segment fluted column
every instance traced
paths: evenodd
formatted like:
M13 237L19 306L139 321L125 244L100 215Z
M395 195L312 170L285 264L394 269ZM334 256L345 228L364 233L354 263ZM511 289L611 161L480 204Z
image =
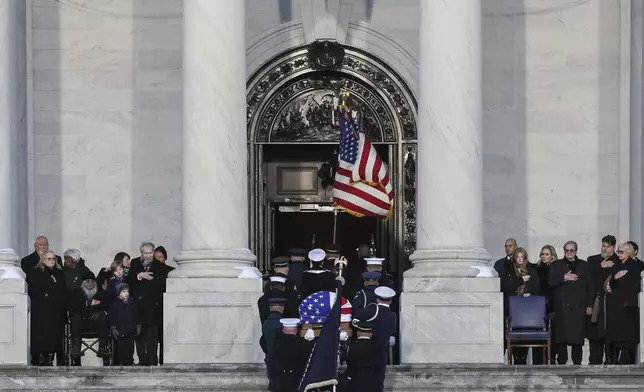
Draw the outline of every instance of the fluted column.
M253 267L256 259L248 248L248 175L247 171L245 47L245 3L241 1L211 0L185 0L184 5L183 69L184 75L183 98L183 146L182 249L175 259L180 266L179 274L188 277L213 277L236 278L245 267Z
M248 180L246 127L245 32L245 2L226 0L183 0L183 75L183 154L182 251L174 258L180 267L170 275L164 300L164 363L261 363L263 356L258 344L262 326L257 318L257 300L261 295L261 275L255 266L256 258L248 248Z
M0 352L0 364L15 364L26 365L28 360L28 300L24 275L18 264L19 258L13 248L16 244L20 223L15 221L13 212L18 209L15 196L18 184L18 169L17 164L20 152L17 141L19 132L27 132L24 123L24 107L19 100L25 97L26 81L24 73L19 72L20 66L24 66L25 53L24 40L26 33L25 2L20 0L0 0L0 315L0 339L3 343Z
M480 271L469 266L486 264L491 258L484 248L482 199L482 153L481 32L481 0L459 0L449 1L421 0L420 4L419 95L418 173L417 250L410 258L414 266L405 276L476 276Z
M405 272L400 302L401 363L501 363L503 359L503 299L499 289L499 279L493 276L489 253L484 249L482 209L482 175L481 26L481 0L420 0L419 94L417 251L409 257L414 266Z

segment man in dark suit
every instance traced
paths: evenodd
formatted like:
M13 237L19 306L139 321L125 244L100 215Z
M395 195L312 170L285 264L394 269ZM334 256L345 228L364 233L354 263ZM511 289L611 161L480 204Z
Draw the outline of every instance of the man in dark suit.
M505 242L504 246L504 250L506 254L506 256L496 261L494 265L494 268L497 272L499 276L502 276L505 269L512 266L512 258L515 251L517 247L517 241L513 238L508 238Z
M135 340L137 353L139 360L139 366L158 366L157 350L158 346L160 311L164 286L164 282L167 277L167 270L164 265L153 258L155 247L153 243L145 242L140 245L141 257L132 259L127 279L131 292L131 296L137 303L142 330Z
M604 283L614 270L614 266L620 261L615 251L616 243L616 238L612 235L607 235L602 238L601 253L589 257L587 261L592 277L595 295L593 309L588 327L587 336L590 343L590 349L589 364L594 365L600 365L604 363L603 359L605 350L605 321L604 307L605 302Z
M40 260L41 256L44 252L49 251L49 243L47 237L43 236L38 236L34 244L34 252L27 256L21 259L21 267L25 274L27 274L36 267ZM62 260L60 256L56 256L57 260L56 263L62 267Z

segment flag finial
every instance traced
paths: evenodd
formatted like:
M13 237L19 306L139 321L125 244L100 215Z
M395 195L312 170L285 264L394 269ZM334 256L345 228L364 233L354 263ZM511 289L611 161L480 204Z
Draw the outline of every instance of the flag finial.
M346 108L346 103L348 100L350 96L350 93L348 89L344 88L342 88L339 95L340 95L342 103L342 106Z

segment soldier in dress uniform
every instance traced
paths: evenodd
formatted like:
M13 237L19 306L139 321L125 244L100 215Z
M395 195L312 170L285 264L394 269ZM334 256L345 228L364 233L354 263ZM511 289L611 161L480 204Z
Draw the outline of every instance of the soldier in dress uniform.
M331 244L327 246L326 253L326 260L324 264L325 268L335 273L334 268L335 270L335 261L340 257L341 249L340 244Z
M394 290L390 288L381 286L376 289L375 293L377 297L377 304L369 306L365 309L365 314L369 317L365 320L373 323L373 340L380 351L380 366L378 374L379 381L382 389L384 387L384 383L389 346L395 343L393 335L396 327L396 316L390 308L392 301L396 294ZM359 315L353 316L359 319L366 316L359 312Z
M305 264L306 258L308 252L304 249L300 248L293 248L289 249L290 263L288 275L289 281L292 283L296 290L301 286L302 278L303 273L307 268Z
M356 294L352 302L353 309L360 308L366 308L368 305L376 303L377 297L375 293L375 289L379 286L379 281L381 277L381 273L373 271L375 272L364 272L362 276L364 280L364 288L360 289Z
M352 322L357 332L357 338L355 343L350 347L347 359L347 369L346 373L348 381L348 388L344 389L348 392L377 392L383 390L379 382L378 373L382 362L378 359L381 355L381 350L372 339L373 334L372 323L356 319Z
M335 275L327 269L323 268L323 264L326 258L326 254L323 250L318 248L310 251L308 255L309 260L311 261L312 267L303 274L302 279L302 286L299 292L300 298L303 299L316 292L323 291L335 291L336 286L335 281Z
M313 345L312 341L307 341L305 338L298 336L298 327L300 320L296 318L285 318L280 320L282 327L282 331L276 336L268 358L268 370L271 376L273 391L282 392L297 392L301 380L307 365L308 361Z
M393 276L387 272L383 271L383 266L384 258L374 257L365 257L366 267L367 272L379 272L382 274L380 279L379 286L385 287L394 288L394 283Z
M282 325L280 321L283 317L284 307L287 299L279 297L275 297L267 300L270 311L268 318L262 323L262 335L260 339L260 345L265 355L265 362L267 366L267 372L270 367L268 353L273 351L273 346L276 336L281 333ZM268 371L269 386L269 390L273 390L274 381L271 378L272 374Z
M271 266L272 272L263 278L267 281L266 282L263 288L263 292L266 293L270 290L270 276L277 274L282 274L288 276L290 271L289 262L290 264L290 257L283 256L279 256L272 259L271 261L272 267ZM295 290L293 283L288 280L286 288L288 292Z
M269 302L267 301L271 298L285 298L286 302L284 312L284 316L292 317L298 315L298 300L295 291L287 291L288 284L288 277L284 274L276 273L269 277L269 288L267 292L259 298L257 303L261 322L263 323L268 317L270 313Z

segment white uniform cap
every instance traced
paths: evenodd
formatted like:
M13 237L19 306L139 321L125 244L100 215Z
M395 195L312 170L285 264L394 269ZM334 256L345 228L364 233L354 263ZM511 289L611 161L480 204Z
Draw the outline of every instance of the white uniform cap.
M351 322L352 320L352 315L350 314L342 314L341 317L341 322Z
M299 323L300 323L300 319L296 318L284 318L280 319L280 323L281 323L283 327L288 328L293 328L298 327Z
M376 288L374 292L378 297L387 300L393 298L396 294L396 292L392 289L388 287L384 286L379 286L381 287Z
M324 260L326 256L326 254L324 250L317 248L312 250L308 253L308 258L313 262L319 262Z
M287 283L286 282L287 278L282 276L270 276L269 278L271 282Z
M369 265L382 265L382 264L385 259L386 258L371 257L369 258L365 258L366 264Z

